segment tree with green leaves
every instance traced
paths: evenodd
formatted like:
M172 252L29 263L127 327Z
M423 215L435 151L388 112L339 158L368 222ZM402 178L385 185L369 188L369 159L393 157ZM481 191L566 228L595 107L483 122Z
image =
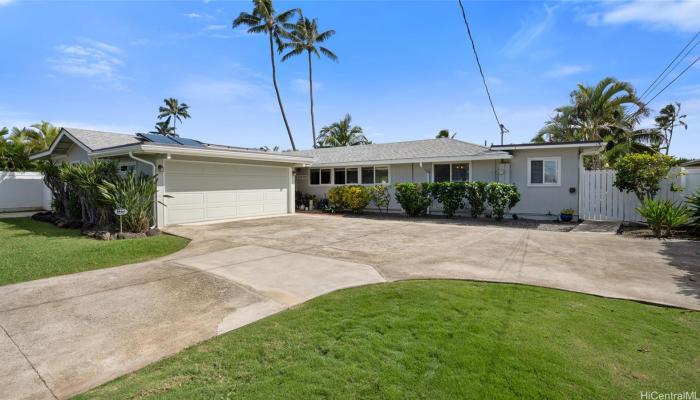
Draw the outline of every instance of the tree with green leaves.
M688 126L685 121L686 115L681 113L681 103L672 103L667 105L660 110L659 115L654 119L662 136L662 141L657 143L659 150L665 150L665 154L668 155L675 126L676 127L681 127L687 130Z
M158 134L166 136L175 134L175 128L172 126L170 126L170 122L171 118L169 116L166 120L155 123L154 130L149 132L150 133L154 134Z
M308 72L310 103L310 109L313 147L317 147L317 142L315 126L313 89L312 58L312 54L319 58L321 54L336 62L338 58L336 54L327 48L319 45L327 40L335 34L335 30L329 30L322 32L318 32L318 23L316 18L310 19L300 15L299 20L294 24L285 24L285 28L289 31L288 42L284 43L284 48L290 49L282 58L283 62L295 56L300 55L306 52L308 61Z
M253 0L254 7L252 13L241 12L237 18L233 21L232 25L234 29L242 25L249 27L247 32L253 34L263 33L268 35L269 41L270 56L272 69L272 79L278 103L293 151L296 149L291 130L288 123L277 82L274 48L276 42L278 52L282 52L284 45L281 39L290 35L285 31L284 26L299 10L297 9L291 9L277 14L273 7L272 0Z
M350 114L347 114L343 119L328 126L322 128L318 139L320 147L332 147L351 146L367 144L371 144L371 142L364 136L362 128L356 125L352 126L352 118Z
M159 109L158 119L165 119L170 122L171 118L173 123L171 136L177 136L176 129L176 125L177 121L182 122L182 119L186 119L191 118L189 111L189 106L185 103L179 103L178 99L172 98L164 99L165 106L161 106Z
M455 133L451 134L449 130L450 129L441 129L436 136L436 138L453 138L455 137L457 133Z
M660 183L662 179L666 178L675 162L673 157L657 153L652 154L628 154L619 158L614 165L616 172L615 180L613 185L621 191L634 193L641 203L646 199L653 199L656 194L660 189Z

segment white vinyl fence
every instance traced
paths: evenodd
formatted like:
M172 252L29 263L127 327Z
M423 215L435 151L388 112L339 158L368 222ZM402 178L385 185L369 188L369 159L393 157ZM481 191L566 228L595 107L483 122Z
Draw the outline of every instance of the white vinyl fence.
M14 172L0 171L0 212L11 211L40 210L50 210L52 197L50 192L43 182L43 174L36 172Z
M623 193L613 186L615 175L615 170L593 170L587 171L582 169L580 176L579 207L579 215L580 219L597 220L618 220L632 222L642 222L645 220L635 211L640 202L633 193ZM671 178L663 180L656 199L666 199L676 202L684 201L685 197L695 192L700 185L700 169L674 168L671 173ZM682 192L671 192L671 186L674 182L684 188Z

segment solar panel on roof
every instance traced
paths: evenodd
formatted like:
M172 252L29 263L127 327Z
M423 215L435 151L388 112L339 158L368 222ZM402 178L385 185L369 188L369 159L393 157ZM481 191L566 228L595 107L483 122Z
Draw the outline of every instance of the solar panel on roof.
M177 145L181 143L179 143L167 136L155 134L139 133L138 135L142 137L151 142L165 144L173 145L173 144Z
M196 140L187 138L178 137L174 137L173 140L183 145L187 146L200 147L204 147L202 143Z

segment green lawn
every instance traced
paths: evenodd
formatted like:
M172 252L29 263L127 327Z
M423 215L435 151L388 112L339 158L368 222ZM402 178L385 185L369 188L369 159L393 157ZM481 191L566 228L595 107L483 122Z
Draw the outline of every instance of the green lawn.
M671 392L700 390L700 313L528 286L450 281L408 281L338 291L191 348L80 396L79 398L239 399L306 398L377 398L570 399L640 399L640 390Z
M48 223L35 221L29 218L18 218L14 219L0 219L0 285L4 285L48 277L144 261L174 252L184 247L189 242L182 238L166 235L141 239L110 241L101 241L81 236L78 230L58 228Z

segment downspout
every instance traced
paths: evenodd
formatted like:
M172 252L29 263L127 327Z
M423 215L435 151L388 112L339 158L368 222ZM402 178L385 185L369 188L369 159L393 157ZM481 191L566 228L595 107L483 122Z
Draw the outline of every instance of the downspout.
M146 160L139 158L133 155L133 152L130 151L128 154L130 158L148 165L152 166L152 176L156 176L157 169L155 164ZM153 229L159 225L157 220L158 216L157 205L157 189L153 200L153 211L154 225L149 228Z

